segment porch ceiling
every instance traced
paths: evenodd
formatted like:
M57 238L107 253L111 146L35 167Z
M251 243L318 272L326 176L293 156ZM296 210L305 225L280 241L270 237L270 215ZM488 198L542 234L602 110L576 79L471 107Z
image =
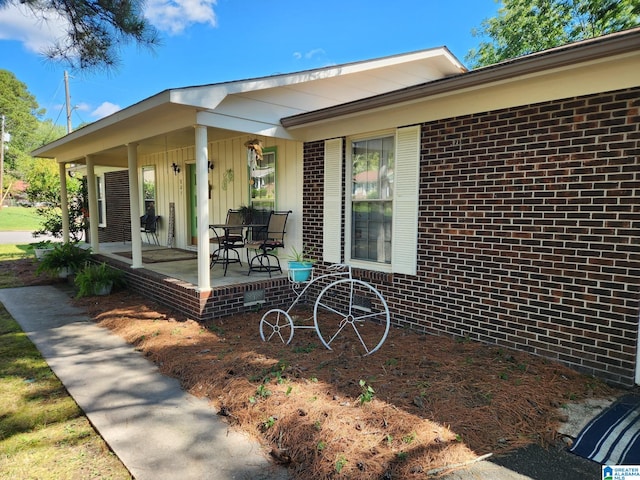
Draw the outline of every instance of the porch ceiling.
M46 158L54 158L61 163L69 163L84 164L86 155L90 154L97 165L127 168L127 144L137 142L139 155L141 155L193 145L197 110L189 106L166 103L107 125L90 124L34 152L35 156L42 156ZM208 139L212 141L239 135L239 132L218 128L208 128Z

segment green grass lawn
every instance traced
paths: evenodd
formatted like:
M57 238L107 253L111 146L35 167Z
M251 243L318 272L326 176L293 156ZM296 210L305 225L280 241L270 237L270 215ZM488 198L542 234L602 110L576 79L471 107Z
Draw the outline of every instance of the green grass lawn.
M4 480L23 480L27 479L48 480L75 479L110 480L131 480L129 472L95 431L81 410L49 367L36 348L5 308L0 303L0 478ZM33 255L30 245L0 245L0 263ZM0 289L19 286L14 276L0 268Z
M33 247L28 244L19 245L11 244L0 244L0 261L5 260L13 260L29 256L33 256ZM36 241L34 238L34 242Z
M37 479L41 480L68 479L131 479L130 474L95 431L54 373L50 369L35 347L4 308L0 304L0 478L7 480Z
M37 209L28 207L3 207L0 211L0 231L34 231L41 228L41 217L37 215Z

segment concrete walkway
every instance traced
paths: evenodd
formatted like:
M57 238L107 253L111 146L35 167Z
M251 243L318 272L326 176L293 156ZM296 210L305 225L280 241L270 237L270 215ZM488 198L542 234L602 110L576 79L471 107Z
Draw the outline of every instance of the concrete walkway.
M119 337L91 322L84 313L69 302L69 293L56 286L38 286L0 290L0 301L29 337L100 434L137 480L203 480L284 480L288 478L286 471L270 462L257 442L232 429L217 416L206 400L199 399L183 391L178 381L162 375L152 363Z

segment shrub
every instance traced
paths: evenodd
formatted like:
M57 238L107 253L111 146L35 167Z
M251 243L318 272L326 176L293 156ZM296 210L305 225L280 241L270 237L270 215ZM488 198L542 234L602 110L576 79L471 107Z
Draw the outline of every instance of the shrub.
M53 249L44 256L39 265L37 271L39 273L46 272L56 274L61 270L65 268L72 272L76 272L81 270L90 257L92 251L88 248L81 248L75 243L68 242L66 243L55 244Z
M118 288L124 286L124 276L123 272L109 266L104 262L100 264L90 263L80 270L73 281L78 289L77 298L95 295L101 290L110 286Z

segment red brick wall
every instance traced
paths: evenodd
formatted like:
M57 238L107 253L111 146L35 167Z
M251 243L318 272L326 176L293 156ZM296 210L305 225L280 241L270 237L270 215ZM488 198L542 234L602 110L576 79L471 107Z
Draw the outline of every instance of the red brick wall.
M269 308L276 306L289 305L293 299L291 288L288 279L284 277L252 281L252 283L233 285L222 287L213 287L212 292L199 292L196 286L190 283L177 280L144 268L132 269L128 263L116 260L111 257L96 254L95 261L104 262L124 272L128 289L158 303L169 307L197 321L203 321L251 311L254 307L244 305L244 292L265 289L265 298L267 302L261 308L265 311Z
M360 272L355 274L379 287L388 302L394 323L426 332L459 336L526 351L559 361L581 371L596 375L615 384L630 386L634 381L638 319L640 258L640 88L423 123L420 166L418 274L414 276ZM305 180L312 190L305 192L304 241L314 243L320 253L322 233L323 141L305 145Z
M306 251L313 252L308 256L318 259L322 258L323 226L323 205L324 183L323 179L324 171L324 141L319 142L310 142L305 144L303 148L303 156L304 160L303 171L303 177L305 180L305 186L303 208L303 225L304 245Z

